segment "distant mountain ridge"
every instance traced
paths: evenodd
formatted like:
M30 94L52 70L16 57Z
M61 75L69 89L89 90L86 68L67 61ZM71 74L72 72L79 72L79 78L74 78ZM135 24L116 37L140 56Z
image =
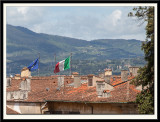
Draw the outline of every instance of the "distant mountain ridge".
M118 59L131 58L144 56L144 54L142 50L141 49L141 41L133 39L129 40L123 39L100 39L88 41L84 40L67 37L55 35L51 35L42 33L37 33L30 30L26 28L19 26L15 26L7 24L7 66L8 72L12 66L12 70L17 72L25 66L28 66L31 62L37 58L39 53L40 53L40 68L44 68L42 69L47 71L46 66L51 67L53 70L55 61L54 60L54 56L56 53L56 62L60 61L66 58L72 53L72 60L81 60L98 61L98 60L102 62L109 59ZM87 70L87 66L86 69L84 70Z
M133 40L117 39L101 39L89 41L78 39L73 38L54 35L50 35L41 33L36 33L26 28L20 26L16 26L8 25L7 23L7 59L13 61L11 60L29 59L33 59L39 52L40 54L42 59L45 59L44 63L45 62L49 62L54 59L53 58L53 54L54 56L55 52L59 59L60 59L67 56L72 52L72 56L76 59L101 60L111 59L126 58L140 56L144 55L141 49L141 41L132 39Z

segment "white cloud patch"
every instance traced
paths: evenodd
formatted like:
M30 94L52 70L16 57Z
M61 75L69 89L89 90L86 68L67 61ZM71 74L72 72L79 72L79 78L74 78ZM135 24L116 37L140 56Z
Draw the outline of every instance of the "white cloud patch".
M41 33L45 33L49 34L65 36L82 39L88 40L110 38L118 38L133 39L133 38L137 39L144 40L145 36L145 24L139 27L136 22L135 19L133 19L127 16L130 11L123 11L123 9L119 8L118 9L110 10L110 8L104 7L101 11L98 7L96 12L94 8L90 10L88 6L85 10L85 8L80 8L80 6L77 10L76 7L74 9L70 8L71 9L58 8L58 10L54 9L52 8L54 7L7 7L7 23L14 25L23 26L28 28L36 32Z
M116 26L118 22L121 18L122 12L119 10L115 10L110 16L113 23L113 26Z
M7 23L14 25L24 26L27 27L31 27L35 24L40 23L44 21L43 15L45 15L45 12L43 7L7 7Z
M18 13L23 14L23 15L27 13L29 7L18 7L17 9Z

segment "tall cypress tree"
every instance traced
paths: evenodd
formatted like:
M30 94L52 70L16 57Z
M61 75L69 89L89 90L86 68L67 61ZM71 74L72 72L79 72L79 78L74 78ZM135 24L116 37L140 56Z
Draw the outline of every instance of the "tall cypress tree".
M131 11L128 15L131 17L136 17L144 22L146 21L147 23L145 30L146 28L146 41L143 42L141 48L144 52L145 56L145 61L146 59L147 63L144 67L139 69L138 74L139 74L132 82L133 84L137 86L142 85L142 89L141 93L137 95L136 101L138 104L138 109L139 113L144 114L154 114L154 7L135 7L137 8L133 8L134 13L132 12Z

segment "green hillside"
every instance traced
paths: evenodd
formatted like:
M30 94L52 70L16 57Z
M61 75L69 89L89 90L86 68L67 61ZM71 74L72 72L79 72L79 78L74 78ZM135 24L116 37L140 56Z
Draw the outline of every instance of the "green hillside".
M56 35L50 35L42 33L36 33L26 28L20 26L16 26L8 25L7 23L7 65L9 70L11 68L17 71L25 66L29 65L33 60L37 58L39 53L40 53L40 58L41 68L43 68L49 65L50 66L52 65L51 69L53 69L54 65L54 54L56 54L57 58L56 56L57 61L63 60L63 59L67 57L72 53L72 60L86 60L93 61L91 60L104 61L110 59L137 58L135 57L143 56L143 51L141 51L141 41L137 40L114 39L105 39L93 40L89 41L78 39L67 37L60 36Z

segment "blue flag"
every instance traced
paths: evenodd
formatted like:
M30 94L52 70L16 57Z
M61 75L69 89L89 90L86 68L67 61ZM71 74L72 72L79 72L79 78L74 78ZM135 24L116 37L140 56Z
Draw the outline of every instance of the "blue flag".
M38 69L38 61L39 63L38 59L38 57L36 60L31 63L28 67L28 68L30 71L34 71L34 70Z

